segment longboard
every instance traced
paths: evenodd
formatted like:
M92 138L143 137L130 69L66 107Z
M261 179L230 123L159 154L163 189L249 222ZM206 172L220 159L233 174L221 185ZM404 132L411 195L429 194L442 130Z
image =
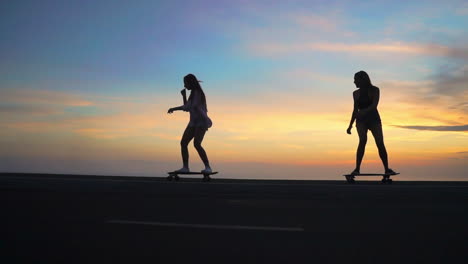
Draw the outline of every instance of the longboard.
M167 178L168 181L173 181L171 180L179 181L180 179L179 175L203 175L203 181L209 181L211 180L210 175L213 175L219 173L217 172L206 173L198 172L178 172L172 171L174 172L168 172L169 176Z
M392 179L390 177L395 175L399 175L401 173L384 174L386 173L362 173L360 174L348 174L342 175L347 178L346 179L348 183L355 183L355 182L354 178L357 176L383 176L382 180L382 183L386 183L390 184L392 183Z

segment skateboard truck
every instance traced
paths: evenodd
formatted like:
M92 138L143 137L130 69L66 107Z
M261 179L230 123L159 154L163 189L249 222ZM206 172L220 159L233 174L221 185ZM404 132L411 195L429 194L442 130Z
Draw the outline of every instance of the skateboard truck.
M179 175L203 175L202 181L207 182L211 180L210 174L211 175L219 173L217 172L206 173L198 172L178 172L172 171L174 172L168 172L168 176L165 178L169 181L173 181L171 180L177 181L181 180L180 179Z
M346 179L347 182L352 184L355 183L355 177L358 176L383 176L382 180L380 181L384 184L390 184L394 181L389 177L396 175L398 175L401 173L384 174L386 173L380 174L382 173L361 173L359 174L347 174L343 175Z

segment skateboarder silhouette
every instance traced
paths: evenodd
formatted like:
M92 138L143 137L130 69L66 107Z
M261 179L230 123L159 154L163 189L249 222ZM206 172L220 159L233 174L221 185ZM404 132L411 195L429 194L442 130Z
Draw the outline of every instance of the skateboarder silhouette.
M190 172L189 165L189 158L188 145L193 138L194 140L194 146L196 149L206 168L200 172L208 174L212 172L207 155L201 144L204 138L206 131L212 126L212 122L207 113L207 107L206 98L199 81L194 74L189 74L184 77L184 88L181 92L184 104L181 106L170 108L167 113L171 114L175 111L182 110L190 113L190 120L185 130L180 143L181 145L181 151L183 163L183 167L175 172L180 173L186 173ZM186 89L191 91L188 101L186 98Z
M351 134L351 130L354 122L356 119L356 127L359 137L359 143L356 155L356 167L351 173L351 175L356 175L360 174L360 167L364 154L367 141L367 131L370 130L373 135L385 170L385 174L393 175L397 174L393 170L388 167L388 157L384 142L381 119L377 107L379 102L380 94L379 88L372 85L371 81L368 75L365 71L359 71L354 76L354 83L358 89L353 92L354 106L349 126L347 130L347 134Z

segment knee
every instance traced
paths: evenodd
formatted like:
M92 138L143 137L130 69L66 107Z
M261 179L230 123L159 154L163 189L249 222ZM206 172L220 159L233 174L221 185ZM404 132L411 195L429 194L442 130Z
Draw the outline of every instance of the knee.
M195 141L194 142L194 147L197 149L202 149L201 142Z
M180 142L181 147L186 148L188 146L189 142L183 140L181 141Z
M360 138L359 142L359 146L365 146L367 142L367 138Z
M376 144L379 150L381 151L385 150L385 146L383 141L376 141Z

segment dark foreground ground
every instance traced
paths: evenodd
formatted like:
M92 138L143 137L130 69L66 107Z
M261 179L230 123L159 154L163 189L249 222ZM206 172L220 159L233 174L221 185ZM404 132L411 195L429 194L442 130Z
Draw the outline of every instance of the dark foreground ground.
M58 175L0 174L1 228L0 243L1 263L253 263L468 263L468 182L396 182L392 185L384 185L373 182L359 182L353 185L338 181L283 181L215 180L206 184L197 179L169 182L161 178L108 177Z

